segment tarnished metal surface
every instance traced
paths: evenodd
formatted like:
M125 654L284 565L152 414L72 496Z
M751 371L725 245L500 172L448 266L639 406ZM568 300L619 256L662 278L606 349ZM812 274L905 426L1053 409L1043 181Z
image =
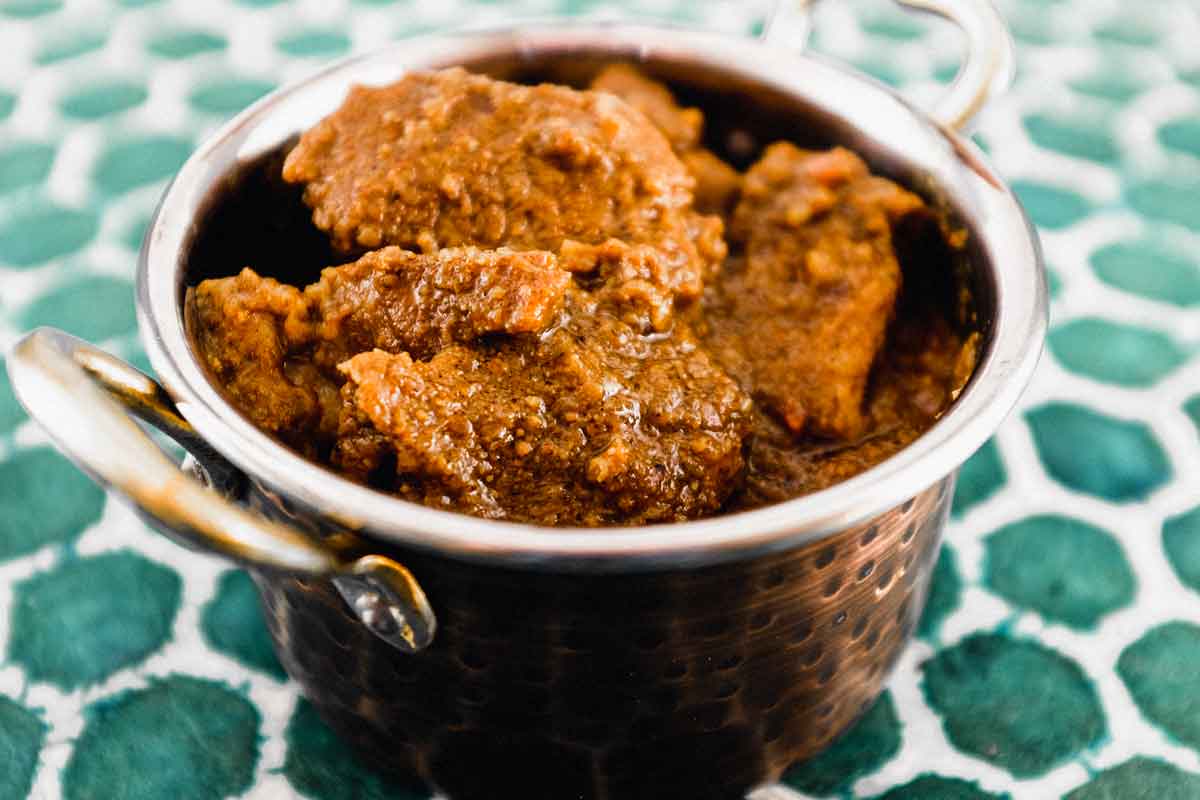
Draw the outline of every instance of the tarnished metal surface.
M326 719L374 763L395 770L415 772L457 799L512 796L601 800L660 798L659 788L670 784L689 798L727 798L779 775L787 765L819 751L872 704L920 614L949 505L951 477L868 523L797 549L697 570L605 575L570 575L512 571L398 550L385 553L411 566L436 604L439 632L431 648L411 657L379 642L356 621L329 582L265 573L257 575L268 620L282 661Z

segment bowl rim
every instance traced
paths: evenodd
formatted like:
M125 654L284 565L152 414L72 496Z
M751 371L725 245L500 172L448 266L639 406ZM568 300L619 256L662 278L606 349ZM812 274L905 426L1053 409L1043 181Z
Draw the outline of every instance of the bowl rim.
M862 523L950 475L991 436L1016 403L1032 375L1044 343L1048 305L1045 272L1036 232L1016 199L973 144L955 132L940 127L889 88L828 61L747 37L657 25L556 21L495 30L477 30L412 38L340 61L269 94L218 129L188 159L162 197L143 241L137 271L137 306L140 331L151 364L182 413L208 443L249 477L339 525L375 539L463 558L523 566L631 571L723 561L806 544ZM412 503L359 485L297 454L258 429L224 399L194 355L184 327L181 284L190 234L211 189L235 164L266 151L335 109L351 84L393 82L409 69L442 67L500 54L600 52L619 58L653 56L693 62L777 89L848 123L852 130L928 173L977 232L995 298L992 334L969 384L942 418L910 445L869 470L826 489L767 507L693 521L618 528L561 528L482 519ZM866 127L886 132L882 143Z

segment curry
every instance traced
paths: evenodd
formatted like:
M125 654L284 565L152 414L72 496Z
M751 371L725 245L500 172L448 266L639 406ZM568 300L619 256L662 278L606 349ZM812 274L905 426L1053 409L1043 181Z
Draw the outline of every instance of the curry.
M507 83L458 69L410 74L388 87L353 89L340 108L298 139L277 174L301 193L330 258L317 280L301 287L303 270L262 277L253 264L227 264L239 274L203 280L187 292L187 323L200 358L232 403L256 425L299 452L363 484L433 507L541 525L602 526L682 521L779 502L852 477L911 443L943 413L971 374L977 344L930 297L954 291L952 275L926 251L962 247L962 238L916 194L870 171L862 159L844 147L815 152L777 141L742 173L703 145L704 112L679 106L669 88L620 63L602 70L588 89Z

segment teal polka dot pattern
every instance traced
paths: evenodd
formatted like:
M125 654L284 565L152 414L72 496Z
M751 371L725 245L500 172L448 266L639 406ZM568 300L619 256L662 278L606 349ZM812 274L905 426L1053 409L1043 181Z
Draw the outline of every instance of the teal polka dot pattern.
M1067 369L1102 381L1126 386L1143 387L1151 386L1186 362L1191 354L1188 349L1163 332L1116 323L1097 318L1081 318L1062 325L1051 331L1048 338L1049 349Z
M945 544L939 554L934 570L928 598L917 628L917 635L932 640L936 640L943 621L960 606L963 585L958 570L956 556L951 545Z
M946 778L935 775L923 775L906 784L894 788L879 796L877 800L1007 800L1008 794L995 794L981 790L977 784L956 778Z
M885 692L858 722L823 753L806 763L794 768L784 775L783 783L812 795L828 795L847 789L855 779L876 769L899 750L901 738L900 725L891 695Z
M360 765L351 751L326 725L307 701L302 699L298 702L284 734L287 745L286 755L282 771L293 788L303 796L331 800L424 800L425 792L400 786Z
M34 63L44 66L71 59L93 52L102 48L106 40L103 35L89 31L80 31L47 40L38 50L34 57Z
M3 367L4 362L0 358L0 436L10 432L19 425L25 417L24 412L14 394L6 371Z
M133 332L137 326L133 298L133 283L127 280L101 276L90 276L74 280L48 292L17 315L18 324L23 328L32 328L42 325L58 327L80 337L94 341L101 341Z
M127 139L110 144L99 157L92 175L97 188L108 194L119 194L146 184L158 183L174 174L191 152L192 143L184 137L155 135Z
M1193 475L1200 441L1200 327L1200 66L1195 57L1192 0L1164 0L1138 5L1086 0L996 0L1018 42L1017 81L1009 97L984 111L972 136L1021 200L1039 231L1051 273L1052 323L1048 346L1030 392L999 432L964 464L916 639L904 652L881 700L822 757L793 769L753 799L1034 800L1192 800L1200 795L1200 672L1200 506ZM288 680L272 649L249 574L164 540L57 454L25 414L0 369L0 798L18 800L211 800L430 800L429 791L383 777L358 763ZM763 28L767 0L349 0L335 4L279 0L0 0L0 44L7 56L0 80L0 355L30 326L64 327L150 369L137 338L132 286L137 253L165 183L212 130L268 92L337 58L453 26L502 24L513 16L590 15L679 24L753 37ZM842 0L816 4L812 47L928 107L958 71L961 41L949 24L904 12L890 0Z
M16 19L29 19L50 14L59 10L62 6L61 0L7 0L0 5L0 15Z
M1065 228L1082 220L1091 211L1091 205L1083 196L1069 189L1042 183L1015 179L1010 186L1022 202L1033 221L1044 228L1055 230Z
M188 99L191 106L198 111L224 115L229 115L241 110L269 92L276 86L271 82L246 78L231 78L204 83L193 90Z
M1029 411L1026 416L1040 457L1050 475L1072 489L1116 502L1140 501L1171 478L1172 471L1165 452L1148 426L1143 423L1116 419L1075 404L1053 403Z
M1169 518L1162 525L1162 544L1170 565L1179 579L1187 586L1195 591L1200 592L1200 506L1185 513Z
M167 642L174 616L180 604L181 580L176 573L127 550L69 561L49 572L39 573L13 587L9 658L23 667L30 679L49 682L67 690L100 682L121 669L139 663ZM53 625L45 625L47 619L55 620Z
M299 57L326 57L340 55L348 50L351 44L350 40L344 33L334 30L324 30L315 29L302 31L282 38L277 42L278 48L288 55Z
M1158 131L1158 137L1162 144L1168 148L1195 156L1200 158L1200 119L1187 117L1174 120L1163 125Z
M94 213L85 209L65 208L49 203L10 210L0 222L0 264L19 268L33 267L76 252L91 241L98 229L98 219Z
M1200 751L1200 673L1194 668L1200 653L1200 626L1191 623L1176 621L1153 628L1122 652L1117 664L1117 671L1137 705L1146 718L1184 745Z
M150 52L165 59L184 59L201 54L221 51L227 47L228 42L224 36L204 30L185 30L181 29L159 35L150 41L147 46Z
M232 570L221 575L216 593L201 611L201 630L205 639L212 648L228 655L248 667L258 670L279 680L286 680L286 674L276 658L259 604L257 591L249 575L239 570Z
M40 184L48 175L52 165L56 149L51 145L30 142L28 143L13 143L0 148L0 194L11 192Z
M1161 239L1139 239L1114 242L1091 253L1091 265L1100 280L1118 289L1146 298L1181 307L1189 307L1200 304L1200 262L1194 254Z
M0 695L0 796L18 798L26 796L32 785L39 756L48 727L37 713L6 697Z
M84 120L96 119L129 110L143 103L149 95L146 88L140 84L122 81L85 87L74 91L63 98L60 104L60 109L64 115Z
M1145 84L1129 71L1112 68L1106 68L1070 81L1070 87L1081 94L1118 103L1124 103L1131 100L1146 88Z
M1097 692L1077 663L1036 642L992 634L973 634L954 646L943 650L923 666L923 688L929 704L941 715L948 738L959 748L1011 772L1016 778L1037 776L1086 749L1099 744L1107 729Z
M47 446L21 450L0 462L0 506L5 507L5 514L0 517L0 561L31 553L46 545L67 543L78 537L83 529L99 519L104 500L102 491L61 456ZM8 418L14 424L19 418L19 413L9 405Z
M76 742L71 758L63 772L63 795L66 800L89 800L102 797L145 798L172 798L176 800L214 800L242 793L251 786L258 757L260 715L254 705L241 693L220 684L187 676L174 675L152 681L146 689L126 692L97 702L86 710L86 726ZM119 790L96 790L108 786Z
M1200 176L1192 177L1170 176L1135 182L1126 189L1126 199L1132 208L1149 218L1173 223L1195 230L1200 230Z
M1127 798L1182 798L1200 796L1200 776L1156 759L1135 757L1117 766L1103 771L1088 783L1067 794L1064 800L1123 800Z
M1039 146L1075 157L1107 163L1117 160L1118 148L1111 134L1105 129L1103 121L1083 119L1066 119L1052 115L1035 114L1024 118L1024 124L1032 140Z
M1052 515L1029 517L1003 527L985 538L984 584L1018 608L1031 608L1047 619L1083 629L1093 628L1103 616L1129 604L1135 594L1136 580L1118 542L1109 532L1072 518Z
M960 471L952 504L952 513L956 516L960 516L977 504L983 502L998 491L1004 484L1007 478L1004 465L994 440L989 440L974 454L965 463Z

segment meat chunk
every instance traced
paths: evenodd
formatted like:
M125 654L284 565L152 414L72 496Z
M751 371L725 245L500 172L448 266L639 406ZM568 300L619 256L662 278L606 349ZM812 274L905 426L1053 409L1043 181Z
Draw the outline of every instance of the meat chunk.
M353 263L324 270L320 281L302 291L244 269L238 276L201 282L188 296L189 324L207 367L257 425L292 442L316 433L331 437L338 428L338 362L372 347L426 358L452 342L466 342L493 333L536 334L557 322L572 275L558 267L556 257L545 252L483 251L472 248L449 249L425 256L390 247L369 253Z
M614 94L640 111L664 134L695 180L694 198L695 208L705 214L726 214L731 211L740 187L741 175L700 143L704 120L701 109L680 107L667 86L646 76L634 66L626 63L617 63L604 68L593 80L590 88Z
M283 174L288 182L303 183L315 224L330 234L336 246L349 251L392 245L431 253L441 248L468 245L556 251L566 239L596 244L615 237L634 244L654 244L669 254L672 267L667 288L685 300L699 297L703 279L720 259L697 248L697 214L692 208L692 180L661 134L637 111L608 93L578 91L555 85L520 86L452 69L433 73L416 72L385 88L355 87L338 110L304 134L285 162Z
M557 257L544 251L481 250L474 248L448 248L427 256L389 247L368 253L355 262L323 270L320 281L303 290L313 323L307 334L316 345L315 359L328 368L361 351L377 348L390 352L407 352L417 359L427 358L453 342L468 342L488 334L537 334L554 324L561 311L572 273L560 268Z
M924 208L920 198L885 179L871 176L862 160L842 147L824 152L803 151L788 143L777 143L748 171L741 198L732 219L730 234L743 255L727 267L709 296L707 341L716 359L754 390L757 400L790 431L837 439L853 439L864 429L863 402L871 367L882 345L901 284L901 271L892 245L891 225L905 215Z
M681 153L681 159L695 180L694 201L696 209L703 213L725 216L732 212L741 191L743 176L709 150L701 147Z
M682 152L698 147L704 122L703 113L697 108L683 108L679 106L670 90L663 84L649 78L629 63L614 63L604 68L591 82L590 88L615 95L645 115L664 135L677 152Z
M667 336L648 337L592 307L594 301L581 292L574 294L566 324L539 339L507 339L492 347L451 345L426 362L380 351L359 354L343 365L348 424L332 456L339 467L376 472L391 457L398 495L437 507L462 509L482 516L560 525L634 524L688 519L715 512L740 482L750 400L708 357L682 322ZM386 436L391 452L382 454L375 434Z
M304 355L297 356L292 343L297 337L306 338L308 307L300 289L260 277L248 268L235 277L205 281L189 291L186 303L188 325L203 363L227 393L232 402L259 427L310 454L309 434L316 431L335 432L340 405L337 385L321 374Z

